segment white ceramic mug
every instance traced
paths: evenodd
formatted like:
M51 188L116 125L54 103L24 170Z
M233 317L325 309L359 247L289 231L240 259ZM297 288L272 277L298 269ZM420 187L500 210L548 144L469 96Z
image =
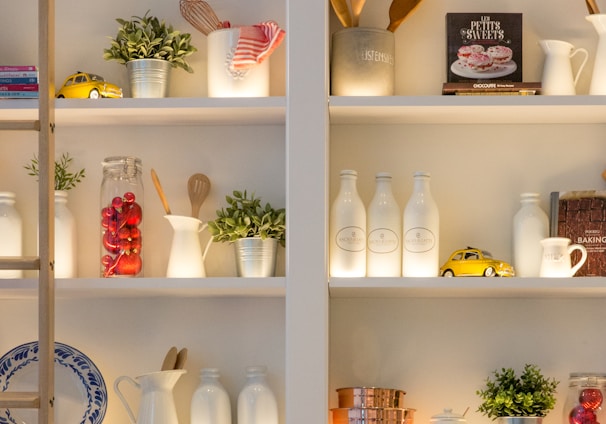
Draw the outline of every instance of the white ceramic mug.
M562 237L552 237L541 240L541 245L544 247L540 271L540 277L573 277L587 259L587 252L584 246L577 244L572 244L570 239ZM573 267L571 261L571 254L574 250L578 250L582 253L580 259Z

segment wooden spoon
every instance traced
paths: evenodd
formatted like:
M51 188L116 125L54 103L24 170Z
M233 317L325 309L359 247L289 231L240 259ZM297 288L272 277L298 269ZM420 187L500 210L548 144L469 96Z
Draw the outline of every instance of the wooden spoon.
M599 14L600 12L599 8L596 1L594 0L586 0L586 4L589 14Z
M188 353L188 349L187 348L183 348L178 352L175 364L174 369L184 369L187 358Z
M335 13L343 26L346 28L352 26L352 21L351 17L347 3L347 0L331 0L331 4Z
M151 172L151 174L154 185L159 195L161 201L165 210L167 215L171 215L171 211L168 204L166 197L162 188L158 177L154 169L152 167Z
M203 174L198 173L191 176L188 181L188 192L192 208L191 217L198 218L201 206L208 194L210 189L210 182L208 177Z
M400 25L409 15L421 2L423 0L393 0L390 7L389 12L390 23L386 29L394 33Z
M366 0L350 0L351 5L352 21L352 26L354 27L358 27L359 25L359 21L362 10L365 4Z
M178 352L177 348L173 345L168 351L164 359L161 367L161 371L165 371L175 369L175 367L177 360Z

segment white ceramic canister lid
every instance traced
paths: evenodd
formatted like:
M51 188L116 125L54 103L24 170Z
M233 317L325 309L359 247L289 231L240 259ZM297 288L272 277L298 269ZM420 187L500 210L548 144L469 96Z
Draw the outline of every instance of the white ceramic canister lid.
M431 424L462 424L466 423L466 420L462 414L453 413L451 408L445 408L442 413L437 414L432 416L430 420Z

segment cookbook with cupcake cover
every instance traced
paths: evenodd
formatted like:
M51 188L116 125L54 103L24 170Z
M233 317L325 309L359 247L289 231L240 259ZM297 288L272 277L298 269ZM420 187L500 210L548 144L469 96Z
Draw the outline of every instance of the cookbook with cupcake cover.
M447 52L447 83L474 83L485 88L501 86L510 88L522 82L522 13L446 13Z

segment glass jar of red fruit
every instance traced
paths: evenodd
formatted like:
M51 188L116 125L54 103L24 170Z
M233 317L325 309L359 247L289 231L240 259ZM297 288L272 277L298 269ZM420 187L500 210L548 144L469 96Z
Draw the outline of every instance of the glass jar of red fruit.
M569 379L568 392L564 409L564 424L594 424L605 423L603 407L604 396L606 396L606 373L571 373Z
M101 209L100 213L101 229L101 257L100 261L101 273L102 277L130 277L143 276L142 245L142 218L143 200L142 167L140 158L117 156L106 158L103 162L103 179L101 187Z

